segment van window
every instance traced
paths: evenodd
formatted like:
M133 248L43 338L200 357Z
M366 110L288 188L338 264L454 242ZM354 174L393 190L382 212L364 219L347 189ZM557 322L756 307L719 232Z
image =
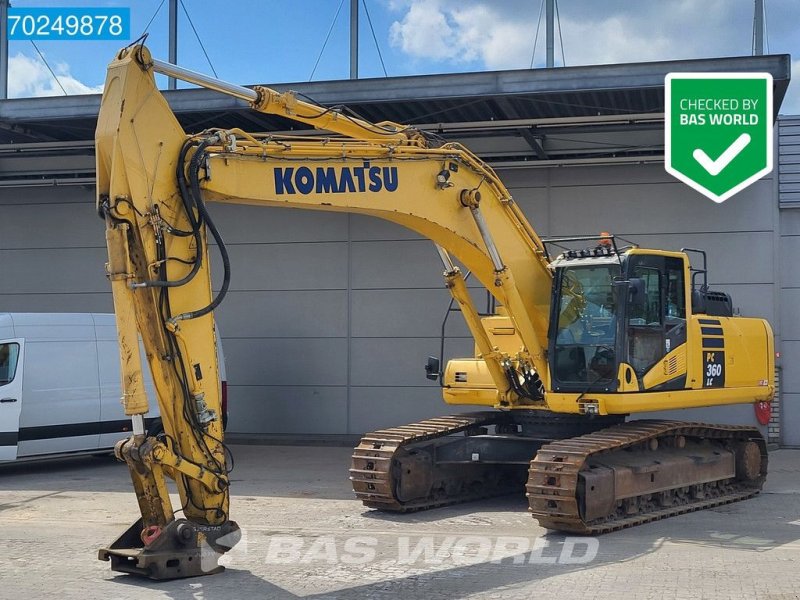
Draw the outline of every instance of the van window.
M0 345L0 386L7 384L14 380L18 360L19 350L19 344L15 343L5 343Z

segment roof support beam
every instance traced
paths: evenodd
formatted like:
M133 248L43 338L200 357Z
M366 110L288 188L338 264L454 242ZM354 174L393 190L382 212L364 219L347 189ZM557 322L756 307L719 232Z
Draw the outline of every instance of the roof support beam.
M549 158L543 146L544 137L535 135L530 128L523 128L519 130L524 140L529 144L536 154L539 159L545 160Z
M169 0L169 16L168 49L169 62L174 65L177 65L177 46L178 24L178 0ZM168 79L168 89L173 90L177 89L177 79L171 75Z
M546 0L546 12L545 16L546 24L546 67L550 68L554 67L554 0Z
M758 56L762 56L764 53L764 4L763 0L755 0L754 15L754 44L753 55Z
M32 133L19 126L10 125L0 122L0 131L8 132L8 135L3 135L2 138L10 137L13 139L13 143L18 144L22 143L49 141L55 141L57 138L41 133Z
M358 79L358 41L359 0L350 0L350 79Z

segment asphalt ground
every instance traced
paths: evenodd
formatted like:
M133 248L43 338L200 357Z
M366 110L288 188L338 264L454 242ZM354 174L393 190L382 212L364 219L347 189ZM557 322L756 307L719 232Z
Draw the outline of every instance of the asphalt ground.
M526 513L526 500L519 495L407 515L384 514L366 509L352 497L347 478L350 451L344 447L233 446L237 464L232 477L232 515L245 532L242 542L222 560L228 569L223 574L159 583L110 571L108 563L97 560L97 548L108 544L139 516L126 467L110 458L85 457L0 465L0 598L23 600L38 598L171 598L175 599L326 598L356 599L371 598L709 598L799 598L800 586L800 450L779 450L771 453L769 477L763 493L753 499L672 518L594 538L575 538L545 531Z

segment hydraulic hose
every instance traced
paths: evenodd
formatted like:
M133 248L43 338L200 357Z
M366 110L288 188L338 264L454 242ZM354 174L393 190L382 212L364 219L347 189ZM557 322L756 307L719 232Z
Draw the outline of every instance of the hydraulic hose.
M195 244L199 251L202 246L201 229L203 222L202 214L198 206L201 202L194 198L187 187L184 171L185 158L192 143L188 142L182 147L179 157L178 164L176 168L176 178L185 212L192 229L188 232L173 230L176 235L183 236L193 235L195 239ZM188 284L197 274L202 264L202 252L198 251L190 271L187 275L178 280L154 280L133 284L134 287L146 287L169 288L179 287ZM208 139L199 144L189 168L191 169L195 157L199 154L212 142ZM194 207L198 207L199 221L194 214Z
M204 308L180 314L169 320L174 323L181 320L193 319L201 317L213 311L224 299L228 291L230 283L230 261L226 246L220 234L208 212L202 199L202 192L200 188L199 175L200 166L205 157L204 149L216 141L216 137L212 136L199 145L189 164L189 173L191 192L201 221L205 224L218 246L223 265L223 282L219 292L213 299L211 303ZM198 250L203 246L198 245Z

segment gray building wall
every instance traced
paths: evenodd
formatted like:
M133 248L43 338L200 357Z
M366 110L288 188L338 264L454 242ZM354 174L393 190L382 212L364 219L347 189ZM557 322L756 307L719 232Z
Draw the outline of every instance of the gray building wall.
M782 334L781 357L783 390L781 408L782 441L784 445L800 446L800 117L780 117L778 138L779 152L778 170L779 174L778 194L780 205L780 295Z
M431 243L397 226L362 216L282 209L216 205L211 208L230 250L233 270L231 294L216 314L224 337L230 393L230 432L297 436L353 434L459 410L441 403L438 385L425 379L422 368L426 356L438 353L439 326L449 298L441 283L441 266ZM793 236L779 228L775 183L769 176L719 206L668 176L660 165L616 166L504 170L500 174L540 235L595 234L605 229L646 246L678 249L684 246L705 248L709 253L710 281L714 287L731 293L742 314L767 318L778 328L778 302L791 290L780 283L779 274L799 267L778 261L779 244ZM103 270L105 253L102 222L94 215L93 191L80 187L0 189L0 311L111 311L111 298ZM677 418L753 423L752 405L678 412ZM448 356L466 356L472 352L472 340L457 314L448 328ZM786 396L800 395L800 374L786 375ZM800 438L800 416L787 409L788 429ZM800 353L800 330L791 334Z

